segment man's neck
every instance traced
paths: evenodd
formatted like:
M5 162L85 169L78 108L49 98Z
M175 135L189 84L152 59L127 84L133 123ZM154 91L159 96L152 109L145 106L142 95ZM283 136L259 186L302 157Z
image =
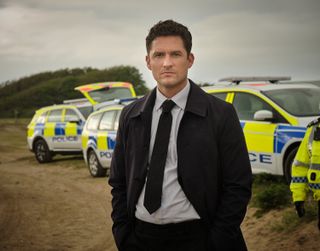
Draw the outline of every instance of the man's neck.
M159 85L157 87L160 92L166 97L169 99L176 95L178 93L187 85L188 81L186 78L186 82L185 80L184 84L178 86L170 87L172 88L168 87L167 88Z

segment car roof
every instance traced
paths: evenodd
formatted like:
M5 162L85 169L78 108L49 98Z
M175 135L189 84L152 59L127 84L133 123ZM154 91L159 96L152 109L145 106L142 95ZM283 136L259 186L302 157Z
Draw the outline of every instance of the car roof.
M123 104L116 104L112 105L109 105L102 108L91 113L90 116L93 115L100 113L102 113L106 111L113 110L118 110L122 109L125 105Z
M292 89L306 89L304 88L310 89L310 88L314 89L318 89L317 87L311 84L307 83L284 84L261 83L258 82L256 83L242 83L237 85L228 83L228 84L221 83L210 86L202 87L203 90L208 92L209 91L213 90L230 91L241 91L248 90L257 92L273 90Z
M43 107L37 110L37 112L49 110L53 109L66 108L77 108L77 107L73 105L61 104L53 104L55 105L51 105L49 106Z

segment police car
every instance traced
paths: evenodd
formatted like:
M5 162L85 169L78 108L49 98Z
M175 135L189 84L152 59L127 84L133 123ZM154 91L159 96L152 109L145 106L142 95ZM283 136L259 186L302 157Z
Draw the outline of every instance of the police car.
M33 151L38 162L41 163L50 162L55 154L74 154L81 153L81 133L85 120L84 116L76 106L72 105L54 105L38 109L28 126L27 138L29 149Z
M220 80L222 84L202 88L208 93L233 104L240 120L244 133L248 150L253 173L265 172L277 175L284 175L288 183L291 179L291 165L301 141L305 133L307 124L320 115L320 88L315 86L302 83L286 84L277 84L281 81L289 80L289 78L283 77L233 77Z
M136 95L132 85L130 83L122 82L105 82L85 85L74 88L80 91L86 97L85 101L82 99L71 100L64 102L66 104L48 106L37 110L34 116L28 126L27 139L29 149L35 153L35 156L39 163L49 162L55 154L75 154L82 153L81 135L84 124L89 114L102 102L113 100L114 98L129 97L135 97Z
M88 118L85 124L82 134L82 147L84 159L89 169L90 174L94 177L99 177L104 176L109 174L109 169L111 161L112 153L114 148L119 119L121 111L125 105L132 101L132 99L128 99L126 100L122 99L122 100L115 101L113 105L110 105L92 113Z
M265 172L277 175L284 175L288 183L291 179L291 165L297 150L305 133L307 124L314 119L320 114L320 88L313 85L303 84L278 84L280 80L288 80L288 78L280 77L237 77L222 79L223 83L202 88L210 94L233 104L240 120L244 133L248 150L253 173L258 173ZM124 104L108 107L100 111L91 114L87 122L82 135L83 150L83 154L89 168L91 175L95 177L105 175L110 165L112 152L115 144L116 131L118 126L118 120Z

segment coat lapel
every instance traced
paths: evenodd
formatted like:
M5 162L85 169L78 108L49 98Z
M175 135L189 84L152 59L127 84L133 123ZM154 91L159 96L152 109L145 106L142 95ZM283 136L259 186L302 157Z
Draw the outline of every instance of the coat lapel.
M150 93L146 95L143 102L142 102L140 107L133 112L131 117L134 121L134 127L135 136L136 140L140 142L137 146L139 146L135 150L136 154L134 155L139 158L138 163L142 163L137 168L134 175L135 179L141 182L144 182L146 177L148 161L150 140L151 134L152 113L155 101L156 95L156 89L153 89Z

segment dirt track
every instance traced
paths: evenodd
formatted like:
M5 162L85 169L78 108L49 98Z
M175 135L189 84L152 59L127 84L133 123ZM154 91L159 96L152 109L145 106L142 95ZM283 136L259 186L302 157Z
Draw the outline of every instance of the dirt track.
M1 141L0 146L1 155L0 160L0 250L116 250L111 232L110 205L110 190L105 178L92 179L85 167L81 157L65 157L48 164L40 165L36 162L34 157L26 148L25 138L21 141L15 139L25 134L23 125L16 129L9 126L1 126L0 137ZM13 145L7 141L10 133L15 133Z
M40 165L36 162L34 157L26 148L25 130L24 125L17 125L0 122L0 250L93 250L97 251L104 250L116 250L111 232L111 220L110 189L105 178L93 179L88 172L81 157L63 157L49 164ZM282 235L271 232L269 225L280 219L280 212L273 212L259 219L252 216L255 209L250 209L242 226L249 250L261 251L266 250L319 250L320 244L320 234L315 229L315 222L304 226L291 233Z
M22 160L1 164L0 189L1 212L0 223L0 250L115 250L112 237L110 233L110 195L105 179L91 179L85 169L76 169L59 165L37 165L31 156Z

